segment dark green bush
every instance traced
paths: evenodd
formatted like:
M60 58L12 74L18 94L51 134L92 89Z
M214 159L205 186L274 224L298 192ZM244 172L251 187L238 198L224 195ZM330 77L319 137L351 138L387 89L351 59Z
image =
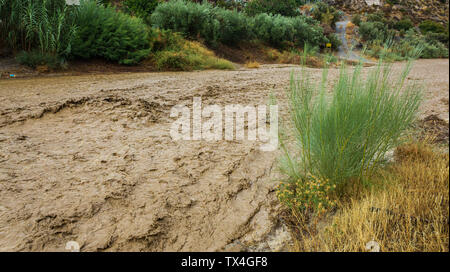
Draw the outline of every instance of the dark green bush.
M31 51L23 51L16 56L16 60L21 64L26 65L32 68L36 68L38 66L44 65L52 69L64 68L66 63L64 59L58 55L46 52L42 52L38 50Z
M449 53L445 45L438 41L427 41L426 37L418 34L411 30L406 33L405 38L400 44L399 48L405 52L411 47L422 48L422 51L420 57L423 58L447 58Z
M366 20L368 22L386 22L386 20L384 16L384 13L380 12L376 12L367 15Z
M377 21L373 22L363 22L360 24L359 31L361 38L365 41L373 41L377 40L381 42L383 42L388 38L392 36L393 36L393 32L388 29L387 25L381 22Z
M218 43L233 45L243 40L256 38L274 46L279 47L290 45L296 45L303 46L306 42L314 46L326 43L326 38L324 37L322 29L315 20L303 16L291 17L287 17L279 15L270 15L263 13L253 17L249 17L241 13L213 6L207 3L198 4L181 0L176 0L163 3L156 8L152 16L152 23L154 27L171 30L182 33L187 37L194 39L201 38L211 45L215 45Z
M435 33L448 33L448 29L447 29L441 24L433 21L427 20L425 20L419 24L419 28L423 34L430 33L428 32Z
M412 21L408 18L407 19L403 19L395 23L394 22L393 28L400 31L406 31L414 27L414 25Z
M340 19L340 13L334 7L327 4L323 2L318 2L315 6L314 10L312 14L314 19L315 19L320 22L331 26L331 27L335 27L335 23Z
M214 24L218 26L217 35L217 41L225 44L232 45L240 41L248 39L252 36L249 27L249 18L242 13L234 11L217 8L213 12L213 18Z
M145 20L147 22L145 23L150 23L149 20L152 13L157 6L161 1L162 0L124 0L123 4L126 10L133 15L137 16Z
M72 23L73 16L71 7L67 7L64 0L0 0L0 39L6 42L9 47L13 49L30 51L35 49L39 50L42 54L47 53L64 57L70 53L72 40L73 40L76 30Z
M73 44L72 55L76 57L87 58L99 57L124 64L135 64L150 54L150 30L141 19L118 12L113 7L108 7L98 6L95 1L82 1L75 19L78 29L76 38Z
M250 16L254 16L261 13L273 14L277 14L285 16L295 16L299 15L299 7L305 2L302 0L254 0L248 2L244 9L246 14Z
M358 14L357 14L353 16L351 20L351 22L357 26L359 26L362 21L361 16Z
M152 26L162 29L169 29L178 32L183 33L185 36L193 38L201 37L208 42L216 41L217 37L217 33L219 25L218 21L214 22L212 19L213 17L213 6L208 3L199 4L181 0L175 0L162 3L157 6L151 17Z
M306 19L300 16L294 17L286 17L279 15L269 15L264 13L255 16L253 23L253 31L257 38L275 47L281 47L288 45L303 46L306 42L312 46L322 46L328 41L323 34L323 29L317 24L308 24Z

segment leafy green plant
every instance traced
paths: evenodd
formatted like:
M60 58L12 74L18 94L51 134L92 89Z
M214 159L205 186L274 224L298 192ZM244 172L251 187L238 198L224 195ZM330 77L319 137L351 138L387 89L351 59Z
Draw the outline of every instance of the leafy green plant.
M31 51L23 51L19 53L16 57L17 61L22 64L30 67L35 68L39 66L46 66L52 69L57 69L64 68L66 64L65 60L59 56L51 53L43 52L36 50Z
M35 50L39 50L42 54L47 53L64 57L70 54L72 42L75 36L76 28L73 24L72 19L72 9L65 5L65 0L0 0L0 27L1 31L0 35L2 39L6 40L10 48L17 50L24 50L28 51Z
M429 32L436 33L448 33L448 29L445 28L442 24L429 20L424 20L426 21L422 21L419 25L419 30L420 28L421 32L425 34Z
M160 0L124 0L123 4L126 10L130 13L143 19L146 23L150 24L150 17L152 13L160 2L162 1Z
M171 30L182 33L187 37L194 39L200 38L210 45L216 45L219 43L233 45L241 41L256 38L274 46L280 47L296 45L302 46L305 42L315 45L325 44L327 41L323 34L323 30L316 21L303 16L291 17L287 17L279 15L271 15L264 13L258 15L254 17L249 17L242 13L212 6L211 4L207 3L198 4L181 0L176 0L159 4L155 10L151 19L154 27Z
M323 2L318 2L316 4L312 14L314 18L322 23L326 24L332 27L335 27L335 23L340 19L341 14L334 7L327 4Z
M120 63L129 65L137 63L149 55L151 49L150 44L153 34L140 18L132 17L123 13L117 12L114 8L101 6L94 1L87 0L81 2L80 6L75 19L78 29L76 38L73 43L72 55L76 57L87 58L100 57L112 61L116 61Z
M401 31L401 30L406 31L414 27L414 25L412 21L408 18L407 19L403 19L393 24L394 29Z
M361 74L362 63L355 67L352 74L342 67L338 81L333 83L334 87L331 96L327 91L327 72L325 68L321 83L315 83L304 69L299 79L291 75L290 90L288 96L291 107L291 118L294 129L294 135L299 151L294 154L287 147L285 140L282 140L282 148L285 154L281 160L281 170L289 176L288 181L293 182L299 180L307 180L307 175L311 174L322 180L328 180L339 189L353 179L364 179L371 176L384 159L387 152L397 146L405 132L415 119L421 99L421 90L413 83L406 85L405 80L411 67L411 62L407 65L397 80L392 79L391 66L380 61L377 67L369 72L367 78Z
M155 30L157 34L155 40L153 48L155 52L152 57L158 70L178 70L185 71L207 69L234 69L234 65L229 61L216 57L214 53L206 48L198 42L184 40L180 34L166 30Z
M245 13L250 16L254 16L261 13L274 14L278 14L284 16L292 16L290 17L296 16L300 14L299 7L305 2L302 0L254 0L248 2L244 9Z
M273 46L277 47L302 46L306 43L315 46L323 45L328 41L323 34L323 29L315 22L312 23L303 17L286 17L279 15L270 15L263 13L254 17L253 24L253 32L257 38Z
M353 16L351 20L351 22L357 26L359 26L362 21L361 15L357 14L353 15Z

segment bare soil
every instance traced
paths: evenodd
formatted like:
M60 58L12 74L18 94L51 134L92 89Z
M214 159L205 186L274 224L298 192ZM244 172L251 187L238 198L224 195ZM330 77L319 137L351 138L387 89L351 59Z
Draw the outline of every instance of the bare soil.
M290 65L263 65L258 69L243 69L235 71L212 71L190 72L93 74L91 75L0 79L0 251L63 251L66 243L71 240L79 242L82 251L212 251L231 250L268 251L289 250L290 236L281 219L282 210L275 196L275 189L280 177L276 163L278 152L263 152L259 150L259 143L250 141L173 141L168 133L173 120L169 116L171 107L180 103L191 105L193 96L201 96L204 104L232 104L255 105L267 103L270 92L277 96L281 115L286 117L287 111L284 90L288 87L290 72L299 67ZM422 119L432 114L448 123L449 60L418 60L408 79L425 81L425 102L421 110ZM321 69L309 68L319 80ZM339 71L331 68L330 77L336 77ZM402 64L396 63L394 69L399 70Z

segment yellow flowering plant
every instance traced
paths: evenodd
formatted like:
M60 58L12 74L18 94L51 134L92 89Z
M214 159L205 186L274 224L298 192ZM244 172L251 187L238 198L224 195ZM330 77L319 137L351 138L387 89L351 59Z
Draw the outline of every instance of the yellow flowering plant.
M293 181L285 181L280 184L277 191L277 196L281 203L292 209L304 211L311 211L319 214L323 214L335 206L337 202L330 197L332 192L337 186L332 184L328 180L324 180L316 177L310 174L304 179L300 179Z

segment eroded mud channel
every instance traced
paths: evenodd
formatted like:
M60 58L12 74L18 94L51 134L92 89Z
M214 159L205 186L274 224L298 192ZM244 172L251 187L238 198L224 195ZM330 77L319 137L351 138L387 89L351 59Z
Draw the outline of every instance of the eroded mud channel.
M169 132L173 120L169 116L171 107L180 103L191 105L193 96L201 96L203 104L230 104L257 105L267 103L269 94L274 93L278 98L281 117L287 114L284 90L288 87L290 72L298 67L269 65L256 70L210 71L183 73L145 73L73 76L0 80L0 250L20 251L63 250L66 242L73 240L79 243L82 251L152 251L289 250L290 237L279 215L282 210L275 196L275 188L280 177L276 163L278 152L263 152L259 150L260 142L248 141L172 141ZM448 86L449 60L422 60L417 63L408 80L426 80L426 102L422 109L422 115L436 114L448 122ZM339 70L331 69L330 76L335 77ZM317 78L321 76L320 69L313 69Z

